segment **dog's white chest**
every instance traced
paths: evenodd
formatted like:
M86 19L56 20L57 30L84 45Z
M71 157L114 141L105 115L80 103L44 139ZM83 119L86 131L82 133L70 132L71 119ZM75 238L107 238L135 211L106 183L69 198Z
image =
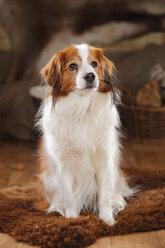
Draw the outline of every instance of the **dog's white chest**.
M107 96L98 95L84 97L75 95L68 96L57 102L54 109L52 111L52 106L51 99L48 99L45 104L42 121L43 123L42 127L44 128L43 132L45 136L52 136L52 140L60 145L71 145L75 147L90 148L102 143L108 136L109 131L112 127L117 126L117 113L113 106L110 109L110 101L108 102Z

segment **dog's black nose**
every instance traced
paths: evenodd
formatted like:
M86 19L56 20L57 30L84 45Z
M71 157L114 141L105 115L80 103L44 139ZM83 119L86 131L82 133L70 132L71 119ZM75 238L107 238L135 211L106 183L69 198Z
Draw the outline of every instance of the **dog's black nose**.
M84 77L84 78L87 82L91 82L90 83L94 81L95 77L94 73L87 73Z

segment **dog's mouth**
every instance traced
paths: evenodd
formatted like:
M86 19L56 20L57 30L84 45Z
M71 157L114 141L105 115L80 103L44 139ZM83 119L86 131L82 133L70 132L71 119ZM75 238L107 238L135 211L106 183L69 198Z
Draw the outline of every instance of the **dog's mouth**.
M92 89L96 88L96 85L93 83L88 83L85 89Z
M96 86L89 86L81 89L77 88L74 90L79 91L89 91L96 90Z
M95 83L89 83L85 86L87 87L81 88L83 89L76 88L77 91L81 91L90 90L96 90L97 87L96 87Z

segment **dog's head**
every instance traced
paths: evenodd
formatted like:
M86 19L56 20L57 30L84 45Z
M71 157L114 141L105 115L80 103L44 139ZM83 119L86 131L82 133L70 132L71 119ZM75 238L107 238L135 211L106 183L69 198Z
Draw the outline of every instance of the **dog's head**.
M97 48L89 46L86 44L82 44L80 45L74 45L67 48L57 53L45 67L41 70L41 74L44 76L44 80L52 87L54 96L58 98L58 97L67 95L71 92L82 91L88 92L97 91L102 93L113 92L115 91L116 87L113 80L114 70L115 69L113 63L104 56L102 49Z

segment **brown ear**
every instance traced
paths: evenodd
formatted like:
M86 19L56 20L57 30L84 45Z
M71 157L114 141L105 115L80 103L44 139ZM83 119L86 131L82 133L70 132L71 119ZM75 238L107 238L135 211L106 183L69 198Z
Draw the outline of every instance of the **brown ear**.
M109 59L104 56L103 51L102 49L98 48L94 48L96 53L96 55L100 61L101 62L103 75L105 74L109 79L115 70L115 66L114 65Z
M112 77L113 77L116 70L115 66L114 66L113 62L112 62L107 58L104 56L102 56L102 68L104 79L107 80L112 81Z
M59 54L57 53L50 61L41 71L40 73L44 78L44 79L48 84L54 88L59 89L61 86L61 59Z
M121 90L118 84L118 82L116 76L116 69L113 63L109 59L104 56L102 56L102 64L103 78L103 82L107 84L111 89L114 94L113 94L115 98L115 94L116 92L119 96L121 94Z

